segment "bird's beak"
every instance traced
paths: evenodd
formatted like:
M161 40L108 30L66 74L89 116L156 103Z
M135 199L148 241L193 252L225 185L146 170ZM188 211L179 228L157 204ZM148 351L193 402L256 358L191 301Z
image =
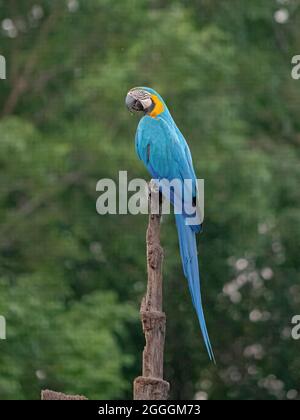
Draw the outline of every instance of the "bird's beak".
M125 103L130 112L134 111L138 112L140 111L144 111L144 108L142 103L131 94L130 93L128 94L127 95Z

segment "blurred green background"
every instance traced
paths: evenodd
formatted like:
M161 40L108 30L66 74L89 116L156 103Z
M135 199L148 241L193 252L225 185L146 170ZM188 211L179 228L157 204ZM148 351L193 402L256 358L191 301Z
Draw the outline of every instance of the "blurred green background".
M300 52L300 0L58 0L0 0L0 53L6 57L8 78L0 81L0 312L7 320L7 341L0 341L0 399L38 399L42 387L70 393L81 393L92 399L132 399L132 380L140 374L144 340L139 319L139 307L146 283L145 242L146 216L99 216L96 212L96 182L102 178L118 179L118 170L127 170L130 177L150 178L135 155L134 136L138 118L129 114L124 105L125 96L130 87L150 85L163 95L174 117L190 144L198 177L206 181L206 222L199 243L205 310L218 365L214 367L208 360L181 267L173 216L163 219L162 240L165 251L164 280L164 303L167 319L165 378L171 383L171 399L300 399L300 373L299 342L291 339L291 318L300 312L299 254L300 242L299 186L300 182L300 82L291 78L291 58Z

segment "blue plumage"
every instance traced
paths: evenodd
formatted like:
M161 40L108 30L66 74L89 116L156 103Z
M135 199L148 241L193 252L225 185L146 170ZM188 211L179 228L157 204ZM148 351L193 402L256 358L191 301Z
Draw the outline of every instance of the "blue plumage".
M196 177L189 148L184 137L176 125L166 105L161 96L151 89L147 88L140 88L143 92L148 92L155 101L158 108L160 105L160 112L156 114L154 107L154 112L146 114L141 120L138 127L136 137L136 150L137 154L142 161L153 178L158 180L165 179L171 181L175 179L179 179L183 182L186 178L192 180L192 193L193 197L197 198L197 188ZM214 355L208 334L202 306L201 292L196 239L196 234L201 230L201 226L188 226L185 220L189 217L185 214L175 214L179 240L180 250L184 274L187 279L192 299L199 321L204 340L210 359L214 361Z

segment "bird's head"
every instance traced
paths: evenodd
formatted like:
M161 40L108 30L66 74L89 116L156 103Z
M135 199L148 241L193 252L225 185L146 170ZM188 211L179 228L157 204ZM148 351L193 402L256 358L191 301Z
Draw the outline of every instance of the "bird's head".
M166 110L166 106L163 100L157 92L152 89L144 87L138 87L130 90L126 97L126 105L130 112L142 112L154 118L161 114Z

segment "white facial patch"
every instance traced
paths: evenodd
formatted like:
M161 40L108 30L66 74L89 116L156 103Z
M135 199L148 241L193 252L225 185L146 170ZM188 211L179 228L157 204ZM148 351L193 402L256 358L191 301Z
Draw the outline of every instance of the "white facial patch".
M143 107L145 110L151 107L152 103L152 102L151 98L148 98L144 99L140 100L140 101L143 106Z

